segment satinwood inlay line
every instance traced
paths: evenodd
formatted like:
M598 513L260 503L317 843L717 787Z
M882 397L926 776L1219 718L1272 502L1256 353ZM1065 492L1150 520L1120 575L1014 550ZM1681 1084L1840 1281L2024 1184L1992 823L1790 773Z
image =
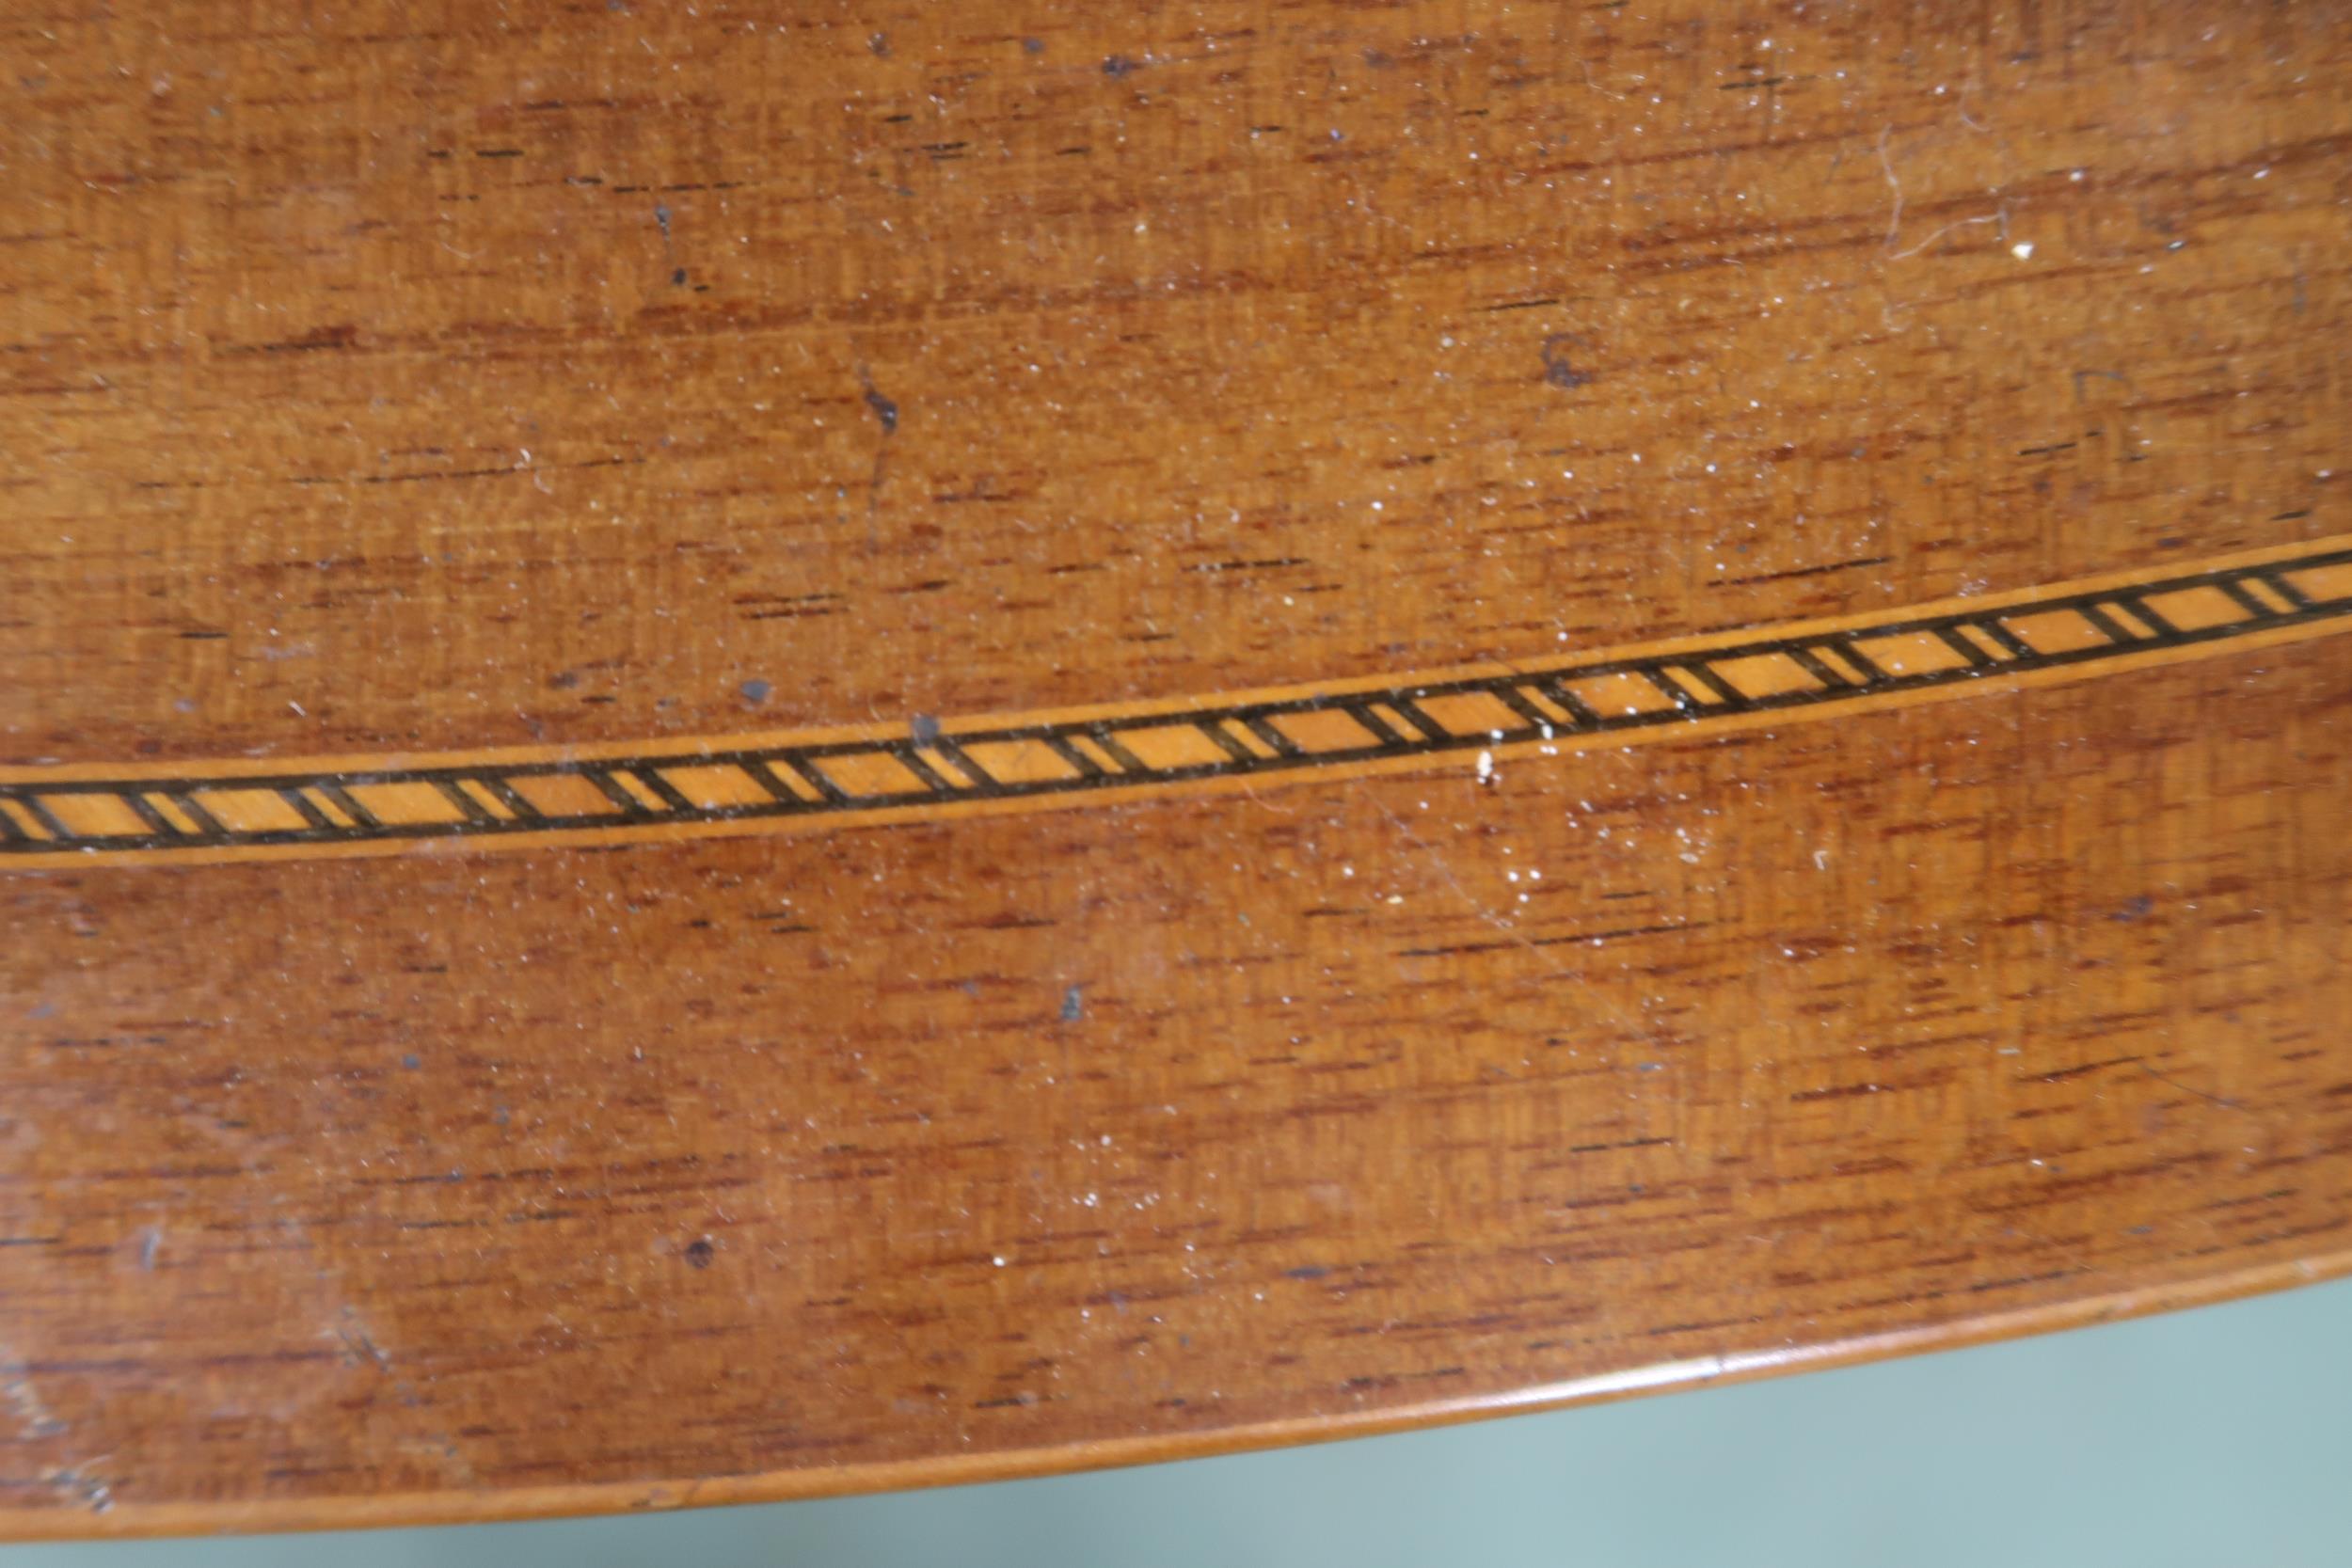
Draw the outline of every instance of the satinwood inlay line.
M766 832L1036 807L1438 765L1460 753L1538 754L1802 720L2040 680L2106 675L2242 646L2324 635L2352 626L2352 543L2339 538L2215 561L2189 571L2156 570L1888 612L1508 665L1159 702L874 728L671 739L639 745L260 763L0 769L0 860L20 867L79 863L147 863L388 852L428 847L576 844Z

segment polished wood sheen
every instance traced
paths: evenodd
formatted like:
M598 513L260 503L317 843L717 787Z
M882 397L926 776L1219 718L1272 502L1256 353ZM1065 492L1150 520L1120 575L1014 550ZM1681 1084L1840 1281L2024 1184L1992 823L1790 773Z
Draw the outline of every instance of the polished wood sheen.
M1025 1473L1354 1433L1896 1354L2263 1290L2352 1270L2352 464L2342 343L2352 322L2352 8L2100 4L866 6L33 4L0 31L0 1531L24 1536L438 1520L774 1497Z

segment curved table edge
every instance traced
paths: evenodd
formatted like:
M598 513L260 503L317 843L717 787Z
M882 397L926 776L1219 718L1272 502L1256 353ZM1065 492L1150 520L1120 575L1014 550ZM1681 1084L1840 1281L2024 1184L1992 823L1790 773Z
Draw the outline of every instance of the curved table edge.
M1206 1431L1104 1439L1068 1445L673 1481L596 1482L505 1489L451 1489L362 1497L114 1505L103 1512L70 1506L0 1510L0 1541L19 1542L282 1532L500 1522L799 1500L1036 1478L1398 1433L1952 1350L2235 1300L2352 1275L2352 1248L2295 1259L1816 1345L1734 1351L1625 1369L1510 1391L1325 1416L1293 1418Z

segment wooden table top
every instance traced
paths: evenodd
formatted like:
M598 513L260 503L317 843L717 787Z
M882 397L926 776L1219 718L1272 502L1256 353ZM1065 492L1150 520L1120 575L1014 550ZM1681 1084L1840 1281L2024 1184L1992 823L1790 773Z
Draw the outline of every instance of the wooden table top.
M2352 8L2108 3L1152 5L414 5L33 4L0 32L0 1533L29 1536L443 1520L763 1498L1027 1473L1350 1433L1915 1351L2277 1287L2352 1270L2352 517L2344 338L2352 322Z

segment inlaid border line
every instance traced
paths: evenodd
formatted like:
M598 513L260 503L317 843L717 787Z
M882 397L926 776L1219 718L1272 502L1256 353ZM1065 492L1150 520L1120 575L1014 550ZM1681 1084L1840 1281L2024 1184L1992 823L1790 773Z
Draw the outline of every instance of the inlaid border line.
M2136 666L2220 644L2318 635L2352 621L2352 542L2331 540L2212 563L2201 569L2069 584L1999 597L1583 657L1556 657L1468 673L1333 683L1329 687L1022 719L929 721L865 734L651 742L628 755L496 754L417 764L325 759L261 771L244 764L104 769L0 768L0 863L25 868L92 858L174 862L376 850L455 840L623 841L700 829L779 830L803 820L917 818L965 806L1168 790L1331 768L1383 769L1465 752L1585 745L1861 705L1982 682Z

